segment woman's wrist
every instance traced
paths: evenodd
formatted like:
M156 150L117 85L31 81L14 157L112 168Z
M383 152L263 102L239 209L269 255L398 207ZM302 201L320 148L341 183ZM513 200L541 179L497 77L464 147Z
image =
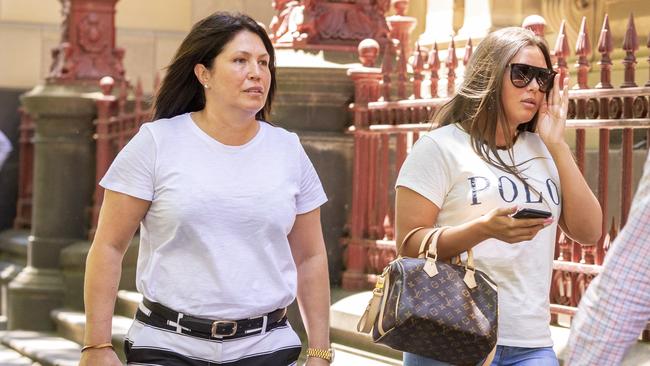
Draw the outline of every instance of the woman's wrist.
M558 158L562 154L566 153L571 151L568 144L567 145L566 141L562 140L554 143L546 143L546 146L549 151L554 159Z
M488 218L485 214L469 224L471 225L470 230L475 233L475 243L472 247L475 245L493 237L493 235L489 227Z

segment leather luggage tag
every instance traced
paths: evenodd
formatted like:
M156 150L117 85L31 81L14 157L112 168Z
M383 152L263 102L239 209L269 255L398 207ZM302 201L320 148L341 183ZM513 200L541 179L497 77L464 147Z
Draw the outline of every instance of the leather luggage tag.
M437 275L438 273L436 262L433 258L429 257L428 257L424 265L423 269L427 274L429 277L433 277Z
M468 288L472 289L478 286L477 285L475 278L475 271L468 268L466 268L464 277L464 281Z

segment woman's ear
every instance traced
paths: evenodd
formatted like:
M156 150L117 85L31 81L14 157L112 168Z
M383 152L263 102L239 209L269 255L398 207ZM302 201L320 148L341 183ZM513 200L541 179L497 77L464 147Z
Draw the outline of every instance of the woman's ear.
M210 71L202 64L196 64L194 67L194 73L196 77L200 84L205 85L203 86L209 85L210 75Z

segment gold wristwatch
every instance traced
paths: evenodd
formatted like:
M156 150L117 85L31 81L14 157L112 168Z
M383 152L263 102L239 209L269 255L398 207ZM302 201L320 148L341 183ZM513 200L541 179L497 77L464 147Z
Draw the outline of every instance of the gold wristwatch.
M334 350L331 348L327 349L309 348L307 350L307 356L310 357L314 357L323 359L331 363L334 361Z

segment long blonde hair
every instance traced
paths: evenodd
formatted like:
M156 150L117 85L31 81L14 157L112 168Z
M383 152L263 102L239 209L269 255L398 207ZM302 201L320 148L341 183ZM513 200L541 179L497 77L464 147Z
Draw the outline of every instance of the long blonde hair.
M521 179L520 172L517 166L505 163L497 153L496 132L498 123L505 136L511 136L510 128L505 117L505 112L501 98L501 92L503 85L504 75L512 58L522 49L528 46L536 46L542 51L548 68L552 67L550 56L545 40L537 36L529 30L517 27L509 27L490 33L476 48L465 70L464 78L455 95L437 111L433 118L434 125L443 126L456 123L470 135L472 146L475 152L486 162ZM518 126L517 131L535 132L538 112L531 120ZM508 151L513 164L512 141L506 138Z

